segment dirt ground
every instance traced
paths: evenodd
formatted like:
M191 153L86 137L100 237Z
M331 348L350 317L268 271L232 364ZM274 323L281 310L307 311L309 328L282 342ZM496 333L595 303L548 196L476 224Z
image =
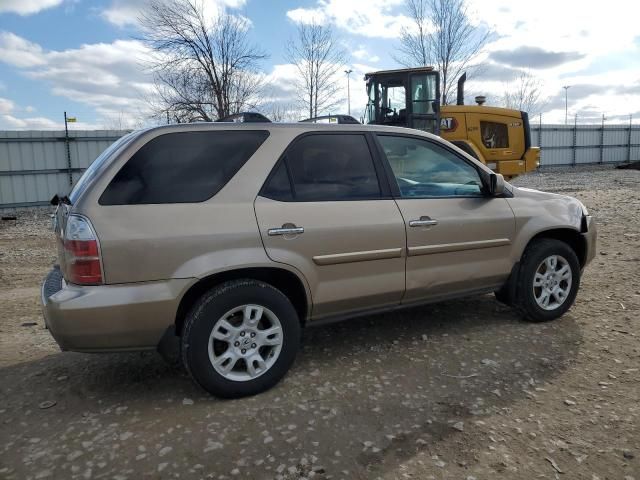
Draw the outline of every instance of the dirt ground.
M39 302L39 283L54 261L54 246L44 213L21 214L17 221L0 221L0 479L278 478L437 479L640 479L640 172L607 168L550 170L518 178L516 184L571 194L582 200L597 219L599 231L598 255L586 271L576 304L561 320L543 324L526 323L490 296L481 296L306 330L303 348L291 372L275 389L255 397L230 402L211 398L192 384L184 372L167 366L156 353L96 354L61 353L42 324Z

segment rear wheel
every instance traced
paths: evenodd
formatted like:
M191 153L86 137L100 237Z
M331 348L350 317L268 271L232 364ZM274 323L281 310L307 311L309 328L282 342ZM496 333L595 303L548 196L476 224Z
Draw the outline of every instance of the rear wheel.
M268 284L252 280L239 280L222 284L205 294L196 304L187 317L182 338L182 353L183 361L192 378L207 391L219 397L232 398L256 394L271 388L284 376L294 361L300 342L300 323L294 307L284 294Z
M518 284L515 305L526 320L537 322L552 320L561 316L571 307L576 297L580 281L580 266L577 256L571 247L562 241L551 239L539 239L531 243L524 253L518 277Z

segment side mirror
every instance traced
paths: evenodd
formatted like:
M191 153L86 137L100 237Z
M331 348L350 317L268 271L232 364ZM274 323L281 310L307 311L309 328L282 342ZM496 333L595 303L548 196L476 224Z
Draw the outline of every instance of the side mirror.
M504 193L505 181L503 175L494 173L491 173L489 179L489 192L491 196L499 196Z
M438 101L432 101L432 109L434 113L439 113L440 111L440 105Z

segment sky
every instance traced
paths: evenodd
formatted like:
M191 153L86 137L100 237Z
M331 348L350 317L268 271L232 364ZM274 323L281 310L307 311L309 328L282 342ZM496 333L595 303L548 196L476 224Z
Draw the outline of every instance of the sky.
M63 129L63 111L78 119L71 129L132 128L158 121L150 118L149 100L154 95L154 82L148 67L149 50L139 39L141 34L137 19L146 0L0 0L0 129ZM543 93L543 123L565 123L565 86L571 86L567 91L569 116L577 115L579 123L599 123L604 113L606 123L628 123L630 113L635 123L640 123L640 30L637 19L640 15L640 2L624 0L597 1L539 0L535 2L514 2L510 0L468 0L470 20L481 29L491 32L490 40L476 62L480 67L465 87L469 95L486 94L489 104L498 105L504 91L512 88L520 72L525 71L537 79ZM352 114L359 116L366 102L364 72L400 67L396 60L400 32L410 26L403 0L201 0L213 9L219 8L248 19L249 38L270 56L260 65L279 101L292 104L296 99L293 89L294 69L286 60L285 43L295 36L297 24L313 19L332 26L347 55L345 68L353 70L350 78ZM335 81L342 82L344 101L340 113L347 113L347 75Z

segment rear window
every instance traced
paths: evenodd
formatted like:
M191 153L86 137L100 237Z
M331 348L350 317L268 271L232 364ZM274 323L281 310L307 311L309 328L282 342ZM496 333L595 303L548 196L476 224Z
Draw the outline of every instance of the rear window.
M164 134L151 140L133 155L115 176L100 198L100 205L164 204L169 203L191 203L205 201L219 192L255 152L269 135L268 131L208 131L204 132L184 132Z

